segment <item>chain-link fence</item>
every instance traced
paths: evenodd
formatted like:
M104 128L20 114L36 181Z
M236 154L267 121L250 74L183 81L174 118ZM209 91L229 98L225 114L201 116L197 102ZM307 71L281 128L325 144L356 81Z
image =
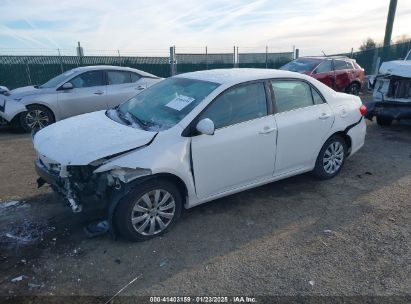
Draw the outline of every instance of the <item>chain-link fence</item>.
M35 85L44 83L53 77L66 71L80 66L101 65L108 65L125 66L142 70L156 75L162 77L169 77L173 71L170 60L170 56L120 56L124 52L116 51L119 56L75 56L61 55L61 50L54 50L58 55L0 55L0 85L6 86L10 89L28 85ZM182 73L201 70L238 67L278 68L285 63L293 59L293 52L285 52L275 53L266 51L266 53L240 53L234 48L232 52L212 53L208 53L206 49L204 53L180 53L174 54L174 58L175 72ZM173 46L173 53L175 49Z
M126 57L104 56L12 56L0 56L0 84L6 86L10 89L23 86L40 84L44 83L53 77L66 71L80 66L99 65L112 65L132 67L138 69L163 77L169 77L169 57Z
M367 50L350 53L343 53L337 55L343 55L355 59L360 66L365 69L365 72L367 75L374 74L378 71L379 66L384 62L387 61L403 59L411 49L411 40L396 44L385 47L379 47Z

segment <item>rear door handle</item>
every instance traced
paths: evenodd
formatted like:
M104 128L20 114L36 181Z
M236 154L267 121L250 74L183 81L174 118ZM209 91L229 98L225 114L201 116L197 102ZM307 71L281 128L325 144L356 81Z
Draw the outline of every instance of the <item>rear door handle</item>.
M331 117L331 114L324 113L318 118L321 119L327 119Z
M258 133L261 134L267 134L277 130L275 127L270 127L272 128L268 127L263 127L265 128Z
M104 92L100 90L98 90L94 92L94 94L99 95L105 94L104 93Z
M143 90L147 87L141 85L135 88L137 90Z

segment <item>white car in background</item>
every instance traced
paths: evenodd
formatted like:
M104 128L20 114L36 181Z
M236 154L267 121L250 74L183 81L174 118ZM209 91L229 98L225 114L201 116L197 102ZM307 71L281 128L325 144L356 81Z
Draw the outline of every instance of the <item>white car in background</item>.
M5 96L0 96L0 117L15 125L29 132L33 129L40 129L54 122L73 116L85 113L111 108L130 98L151 85L162 79L158 77L140 70L124 67L110 66L88 66L73 69L55 77L44 84L39 86L28 86L9 91Z
M366 130L364 119L365 109L359 97L337 92L309 76L293 72L263 69L223 69L187 73L169 78L147 89L114 109L77 116L49 126L38 132L33 139L37 156L36 165L39 186L48 183L67 199L74 212L79 212L89 200L85 199L89 194L100 198L101 203L106 203L111 231L119 233L132 240L147 240L164 232L175 223L183 207L188 208L238 192L309 171L323 179L332 178L338 174L347 158L363 147Z

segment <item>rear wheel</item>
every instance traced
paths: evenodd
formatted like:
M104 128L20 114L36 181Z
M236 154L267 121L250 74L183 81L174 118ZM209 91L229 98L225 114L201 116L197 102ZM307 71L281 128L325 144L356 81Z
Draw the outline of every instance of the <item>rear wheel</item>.
M378 125L383 126L388 126L392 124L393 119L388 117L381 116L377 116L376 118L377 122Z
M330 137L323 146L317 158L315 167L312 173L317 177L321 179L328 179L333 177L337 175L341 170L345 161L346 156L347 152L347 145L345 141L340 135L335 135Z
M144 241L163 234L172 227L179 217L181 212L182 204L182 197L177 187L173 184L165 180L152 180L139 185L127 195L121 199L114 215L114 222L121 235L133 241Z
M21 113L19 119L20 125L23 130L27 132L31 132L32 130L36 130L41 129L54 122L54 116L51 110L44 106L40 105L30 105L26 107L28 111Z
M359 84L355 82L351 83L346 89L346 93L358 96L361 88Z

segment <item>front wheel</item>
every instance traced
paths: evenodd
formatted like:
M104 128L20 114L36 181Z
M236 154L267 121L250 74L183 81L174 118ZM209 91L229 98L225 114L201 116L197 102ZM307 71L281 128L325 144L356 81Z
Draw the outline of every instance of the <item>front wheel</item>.
M330 137L323 146L317 158L315 167L312 173L317 177L321 179L328 179L333 177L337 175L341 170L345 160L347 152L347 145L345 141L340 135L335 135Z
M50 109L46 107L39 105L30 105L26 107L27 111L20 114L19 120L21 128L26 132L30 132L33 130L37 130L41 129L54 122L54 116Z
M182 204L182 197L178 189L174 184L164 180L153 180L137 185L135 189L121 199L114 215L114 224L122 236L133 241L144 241L163 234L172 227L179 217L181 212Z

